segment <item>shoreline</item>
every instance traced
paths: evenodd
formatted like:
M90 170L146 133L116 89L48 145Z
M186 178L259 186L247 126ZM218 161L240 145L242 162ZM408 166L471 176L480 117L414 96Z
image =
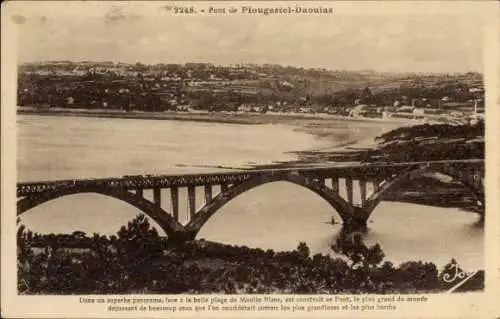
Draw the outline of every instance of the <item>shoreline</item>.
M304 121L308 122L312 120L327 121L369 122L371 123L409 125L422 124L423 122L419 120L388 118L374 118L346 117L337 115L327 114L284 113L270 112L264 114L235 112L176 112L172 111L160 112L145 112L133 111L129 112L118 110L94 109L96 110L82 109L65 109L61 108L45 109L37 109L33 107L17 107L17 115L65 116L84 117L110 118L133 119L162 120L191 121L202 122L210 122L232 124L247 124L251 125L268 124L293 124L298 121L303 123Z

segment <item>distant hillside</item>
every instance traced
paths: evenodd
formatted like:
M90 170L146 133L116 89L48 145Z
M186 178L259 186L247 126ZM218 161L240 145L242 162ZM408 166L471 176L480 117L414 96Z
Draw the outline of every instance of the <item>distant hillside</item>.
M409 74L383 73L372 71L334 71L322 69L307 69L274 65L239 65L221 66L203 63L169 64L158 64L154 65L113 63L75 62L62 61L24 64L19 66L18 87L20 105L48 105L66 106L67 100L71 98L71 105L88 107L89 104L101 105L106 102L107 107L139 109L144 111L165 109L175 104L191 104L195 107L206 108L216 105L228 106L246 104L268 105L277 103L318 108L325 106L351 106L358 103L380 106L388 106L399 100L402 104L414 104L418 106L441 107L443 98L460 106L471 107L471 101L478 99L482 101L484 89L482 75L477 73L453 74Z
M127 77L137 72L145 76L151 75L155 76L176 73L182 78L204 81L209 81L212 74L214 84L220 80L254 80L253 84L259 87L269 86L282 91L293 91L300 95L310 94L315 95L330 93L350 89L358 89L368 87L372 90L385 90L403 87L424 86L444 86L448 84L459 82L469 86L482 85L483 79L481 74L472 72L461 74L387 73L372 71L354 71L315 69L308 69L275 65L258 65L216 66L209 64L194 63L178 64L158 64L154 65L111 63L113 62L76 62L62 61L60 62L28 63L19 66L19 73L52 72L54 76L60 74L80 76L84 75L100 73L122 77ZM292 85L290 88L279 84L275 85L276 81L287 82ZM187 73L191 73L189 77Z

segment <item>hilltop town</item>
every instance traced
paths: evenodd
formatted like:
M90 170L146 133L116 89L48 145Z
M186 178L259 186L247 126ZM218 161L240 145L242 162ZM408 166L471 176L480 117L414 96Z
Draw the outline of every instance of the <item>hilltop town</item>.
M363 71L332 71L324 69L308 69L270 64L248 64L221 66L208 63L162 64L151 65L104 62L79 62L60 61L56 62L28 63L19 66L18 81L18 107L81 109L101 109L131 111L158 112L170 111L185 112L293 113L320 113L359 118L393 118L431 120L446 122L473 120L484 117L484 87L482 75L474 72L455 74L381 73L369 70Z

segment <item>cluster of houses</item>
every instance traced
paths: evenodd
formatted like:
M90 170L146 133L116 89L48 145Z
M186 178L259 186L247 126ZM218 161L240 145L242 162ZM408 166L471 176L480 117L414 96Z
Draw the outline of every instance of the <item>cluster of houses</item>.
M482 118L484 115L484 100L480 98L475 99L464 102L452 102L450 98L446 96L439 100L438 107L435 107L428 103L424 104L420 103L418 106L414 98L410 104L405 104L398 100L391 105L383 107L363 104L358 104L350 108L348 117L356 117L407 118L419 119L430 118L438 118L442 117L450 119L455 119L475 117ZM426 102L427 98L422 98L419 102Z

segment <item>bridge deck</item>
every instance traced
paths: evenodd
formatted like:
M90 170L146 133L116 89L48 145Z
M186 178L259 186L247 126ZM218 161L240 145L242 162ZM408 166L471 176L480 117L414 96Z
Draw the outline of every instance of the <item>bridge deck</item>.
M42 192L51 189L80 186L85 187L99 187L129 189L144 189L162 187L184 187L190 185L207 185L230 184L244 181L257 176L274 176L282 174L300 174L327 178L332 176L339 177L364 178L389 176L414 167L441 165L447 164L456 167L484 166L484 159L429 161L396 163L376 163L352 165L328 165L311 167L266 169L252 169L223 172L188 174L156 175L138 175L109 178L91 178L28 182L17 183L17 190L18 196Z

